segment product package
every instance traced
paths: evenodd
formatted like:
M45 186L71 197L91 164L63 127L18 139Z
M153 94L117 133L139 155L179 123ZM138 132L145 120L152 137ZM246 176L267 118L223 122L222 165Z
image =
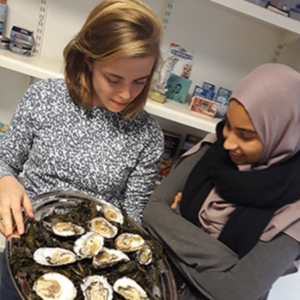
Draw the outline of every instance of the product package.
M164 151L162 155L162 161L160 169L155 181L156 185L160 184L160 183L169 173L175 160L175 156L179 146L181 138L181 135L177 133L165 130L163 130L164 138Z
M188 79L190 76L193 64L193 53L187 50L178 44L172 43L170 45L168 56L169 57L175 56L178 60L174 67L172 71L172 73L178 76Z
M205 115L213 118L216 114L218 109L218 103L215 102L207 99L196 96L194 96L191 100L190 107L189 107L191 111Z
M6 18L7 10L6 0L0 0L0 36L3 36L5 23Z
M167 83L167 87L168 91L167 90L166 97L169 99L171 99L180 103L185 103L188 93L190 87L192 82L191 80L184 78L174 74L171 74L169 78Z
M223 118L225 117L228 107L228 105L229 99L232 93L232 91L228 89L221 87L220 87L214 100L214 102L218 103L218 109L216 115L216 117L224 119Z
M13 52L23 55L28 56L30 56L35 42L33 34L33 31L30 31L26 29L15 26L13 26L11 30L10 36L10 40L9 49Z
M189 150L203 139L202 137L190 134L187 134L187 135L184 142L179 154L179 157L183 154Z
M195 96L200 96L198 97L204 98L209 100L213 100L215 96L215 85L208 82L204 82L202 86L202 87L198 85L195 85L194 90L191 97L192 98Z
M3 139L8 128L8 125L3 123L0 123L0 141Z

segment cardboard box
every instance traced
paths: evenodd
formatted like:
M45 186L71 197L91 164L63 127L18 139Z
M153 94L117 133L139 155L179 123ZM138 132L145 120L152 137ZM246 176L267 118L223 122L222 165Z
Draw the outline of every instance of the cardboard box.
M190 110L197 113L203 114L210 117L215 117L216 114L218 109L218 105L216 102L203 98L196 96L194 96L191 100L190 106Z

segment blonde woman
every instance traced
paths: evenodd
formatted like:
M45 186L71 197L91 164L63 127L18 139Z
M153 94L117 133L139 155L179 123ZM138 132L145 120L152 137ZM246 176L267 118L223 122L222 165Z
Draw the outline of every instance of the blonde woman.
M146 101L152 76L160 57L160 43L163 29L160 21L151 9L140 0L104 0L93 9L79 33L70 41L65 50L65 79L50 79L42 80L32 85L23 96L10 123L6 136L0 146L0 230L7 238L14 234L24 234L24 227L21 213L22 207L31 219L34 213L30 199L36 195L55 190L70 190L82 192L108 201L119 207L123 207L132 218L139 222L141 214L152 191L154 178L158 171L163 147L163 136L159 124L143 109ZM3 268L0 299L20 299L9 278L7 266ZM21 184L18 180L18 175L24 170L24 178ZM16 224L16 232L13 231L12 218Z

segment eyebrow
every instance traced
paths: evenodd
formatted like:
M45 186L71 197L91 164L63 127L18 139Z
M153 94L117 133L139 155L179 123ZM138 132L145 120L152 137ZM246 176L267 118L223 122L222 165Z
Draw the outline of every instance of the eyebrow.
M104 74L114 77L120 79L124 79L123 77L109 72L104 72ZM150 73L149 75L144 76L140 78L134 79L137 80L141 80L146 79L150 77Z
M243 128L237 127L236 129L240 131L253 134L257 134L258 133L254 130ZM230 123L228 119L227 114L225 116L225 122L227 122L230 126Z

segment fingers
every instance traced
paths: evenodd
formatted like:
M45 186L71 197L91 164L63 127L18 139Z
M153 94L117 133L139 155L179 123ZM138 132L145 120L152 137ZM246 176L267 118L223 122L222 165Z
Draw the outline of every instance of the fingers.
M12 234L13 233L12 228L12 217L10 207L10 206L6 204L2 206L2 223L5 229L4 232L5 236L8 236Z
M26 193L24 196L23 206L28 217L30 218L34 218L33 208L30 200L28 196L27 195Z
M174 196L174 201L171 206L172 209L175 209L177 206L177 204L180 200L181 202L182 197L182 193L180 192L179 191L175 197Z
M24 223L23 216L20 204L18 203L13 202L11 205L11 210L13 215L14 223L14 225L12 222L12 226L16 226L17 231L20 235L24 233ZM13 234L13 232L15 228L12 227L11 233L6 232L7 236Z

